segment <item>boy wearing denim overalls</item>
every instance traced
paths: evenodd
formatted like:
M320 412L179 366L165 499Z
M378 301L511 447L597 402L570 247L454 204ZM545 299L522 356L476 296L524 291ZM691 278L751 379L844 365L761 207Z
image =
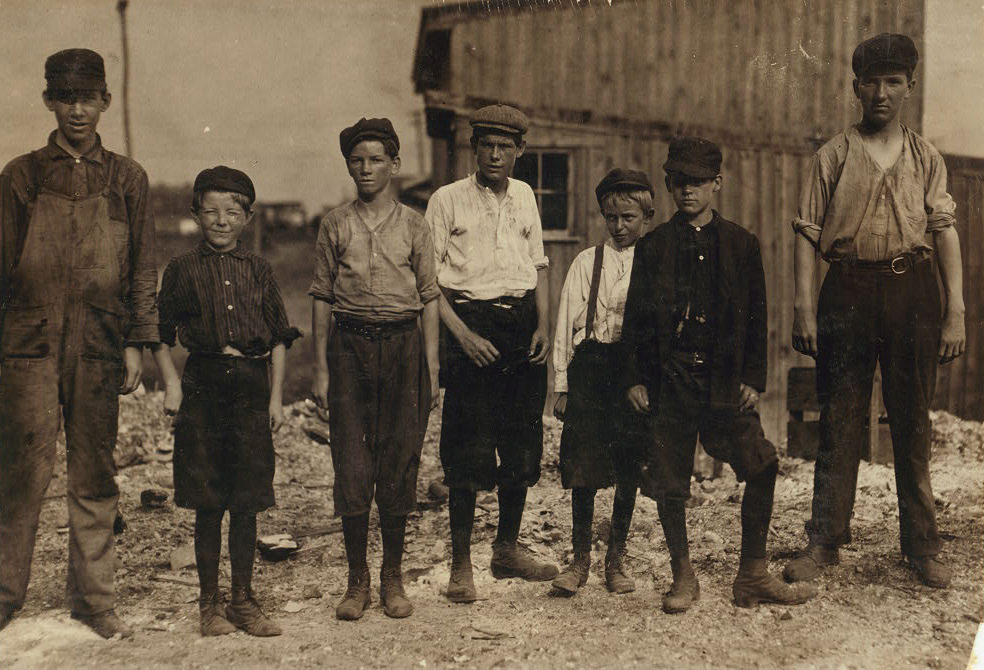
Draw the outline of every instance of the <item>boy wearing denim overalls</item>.
M25 600L40 510L56 459L55 440L63 417L67 444L69 535L68 594L72 615L104 637L131 636L132 630L114 615L114 524L118 499L113 455L117 434L118 395L134 391L141 380L141 347L158 341L154 223L149 209L147 175L137 163L103 148L95 126L110 104L102 57L86 49L67 49L50 56L45 63L44 103L58 121L45 147L11 160L0 175L0 501L0 629Z

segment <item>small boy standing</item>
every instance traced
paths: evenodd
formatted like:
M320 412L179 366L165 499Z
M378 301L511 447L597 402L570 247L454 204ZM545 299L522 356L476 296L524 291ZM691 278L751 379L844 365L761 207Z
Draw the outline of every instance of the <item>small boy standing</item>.
M396 618L408 617L413 609L402 584L402 562L407 515L416 509L417 471L430 411L438 402L438 293L433 246L428 228L419 214L394 200L389 193L390 180L400 170L399 140L389 119L362 119L340 133L340 147L359 198L328 213L321 223L317 244L315 277L311 286L316 372L312 390L318 407L328 408L334 471L334 513L341 516L348 567L348 587L335 612L338 620L358 620L370 602L370 575L366 557L370 507L375 496L383 547L379 597L386 615Z
M552 583L560 593L573 594L586 582L589 572L595 491L616 485L605 565L606 588L612 593L634 592L635 585L622 563L638 485L638 457L647 437L645 420L627 407L619 387L622 359L619 342L636 241L653 220L653 190L646 173L616 168L609 172L596 187L596 196L611 237L603 243L583 251L571 263L560 297L553 354L556 399L553 414L565 422L560 446L560 469L564 488L572 489L572 562Z
M881 361L884 401L890 423L898 497L901 551L924 584L945 589L951 580L950 569L937 558L941 548L928 467L931 455L929 410L936 384L937 366L964 353L965 335L961 255L954 214L956 206L946 189L947 169L936 148L900 122L900 114L916 83L912 75L919 59L916 47L906 35L882 34L858 44L853 54L854 90L862 109L862 122L829 140L815 155L810 179L804 188L794 227L795 296L792 341L794 348L817 359L817 388L820 407L820 443L815 469L812 517L807 524L809 543L802 555L786 565L785 576L790 580L813 579L823 566L839 563L839 546L850 541L850 521L876 362ZM814 277L818 254L829 264L816 309L814 305ZM941 306L928 235L932 236L946 297L945 312Z
M815 595L815 588L791 588L767 571L766 546L778 466L777 449L765 438L755 404L767 381L767 317L764 272L757 238L736 224L726 220L709 206L722 185L720 148L702 138L683 138L672 141L664 165L666 186L678 208L672 219L645 236L637 245L626 304L623 330L626 358L624 383L630 405L639 413L654 415L654 439L643 462L641 483L643 492L656 500L670 556L673 582L661 605L666 613L686 612L699 598L699 584L690 562L685 513L698 435L708 454L731 465L739 481L746 481L741 510L742 537L739 570L733 585L734 602L745 608L760 603L800 604Z
M251 590L256 541L256 514L275 504L273 485L275 459L272 436L283 424L282 395L286 349L301 333L289 325L283 302L269 263L244 248L238 239L254 214L255 189L249 177L239 170L221 166L202 171L195 179L192 212L204 238L195 249L171 260L164 272L159 299L161 345L154 352L165 383L165 413L176 414L173 464L176 505L195 510L195 555L200 584L200 629L203 636L225 635L239 628L256 637L281 635L280 627L264 615ZM231 564L231 603L223 610L219 600L218 581L222 518L227 509L230 515L228 541ZM190 354L180 381L169 352L178 338Z
M96 130L102 113L110 107L103 58L88 49L67 49L46 59L44 103L58 123L45 147L14 159L0 172L0 628L4 627L25 600L42 501L56 463L56 439L63 416L67 447L69 536L68 594L72 615L104 637L129 637L133 631L114 614L115 551L113 529L119 495L113 454L117 438L118 395L133 392L140 383L142 346L157 342L155 231L149 203L147 174L135 161L105 149Z

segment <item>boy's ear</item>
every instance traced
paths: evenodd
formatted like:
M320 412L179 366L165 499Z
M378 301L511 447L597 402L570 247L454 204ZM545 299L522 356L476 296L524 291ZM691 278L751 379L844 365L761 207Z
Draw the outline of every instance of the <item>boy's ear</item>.
M852 83L853 91L855 95L859 100L860 98L859 81L856 77Z
M664 181L667 192L672 192L671 182L671 178L668 174L664 176Z
M521 157L525 151L527 144L525 140L522 140L517 147L516 159L517 158Z
M112 99L112 97L109 91L105 91L102 95L102 102L100 106L102 112L106 112L110 106Z
M394 175L398 174L401 167L401 160L399 156L396 156L392 158L393 167L390 175Z
M43 91L42 96L43 102L46 108L50 111L54 111L54 102L49 96L47 91Z
M714 193L718 192L721 188L723 180L722 175L718 174L714 179L714 184L713 191Z

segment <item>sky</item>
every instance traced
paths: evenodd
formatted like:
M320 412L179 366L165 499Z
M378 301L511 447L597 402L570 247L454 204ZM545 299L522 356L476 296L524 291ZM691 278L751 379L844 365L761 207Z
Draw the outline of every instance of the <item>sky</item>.
M132 0L127 14L131 57L131 119L134 157L146 168L153 182L190 183L199 170L221 163L239 167L251 174L261 200L301 200L312 214L355 193L337 146L338 131L364 116L389 116L401 137L403 174L425 176L428 152L421 114L422 99L414 93L411 74L421 7L438 0ZM7 86L0 123L0 164L43 143L54 122L41 102L44 57L69 46L85 46L100 52L106 60L108 84L115 97L99 128L107 148L123 151L120 29L114 0L0 0L0 72ZM981 0L928 0L922 85L926 87L924 135L945 152L984 157L984 127L979 110L984 99L984 7Z

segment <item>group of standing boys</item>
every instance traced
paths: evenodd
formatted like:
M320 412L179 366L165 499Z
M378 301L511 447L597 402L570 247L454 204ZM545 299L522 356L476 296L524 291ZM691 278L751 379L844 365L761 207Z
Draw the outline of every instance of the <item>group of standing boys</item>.
M850 540L849 523L874 365L881 360L894 448L903 552L924 583L943 588L951 579L939 553L929 476L929 407L938 363L962 354L964 339L960 254L944 164L935 149L898 121L914 83L917 52L907 36L883 34L859 44L852 60L863 120L818 150L797 217L794 347L817 358L821 428L809 546L785 568L787 584L767 572L766 546L778 466L777 450L764 436L756 405L767 376L765 279L757 238L710 207L723 182L719 147L694 137L673 140L662 169L677 212L652 232L654 189L646 173L620 167L609 172L594 191L611 238L575 257L563 286L554 337L555 415L564 421L560 458L562 485L571 489L573 561L561 572L517 543L528 489L540 476L549 335L547 266L535 193L509 174L525 147L528 120L519 110L499 104L479 109L470 118L477 171L434 192L424 217L391 199L388 185L400 167L398 135L387 119L363 119L340 133L340 147L359 197L325 216L319 230L313 283L314 398L329 411L335 512L342 517L349 585L335 611L338 619L359 619L371 601L367 548L371 502L376 499L383 550L378 593L385 614L399 619L414 610L401 581L407 515L416 507L417 470L429 413L438 403L439 329L446 329L445 387L440 452L449 498L452 556L447 598L457 603L477 600L470 552L477 491L498 488L499 520L491 560L492 576L550 582L559 594L573 595L588 580L595 492L615 485L604 573L607 590L623 594L636 588L623 560L637 489L656 500L674 580L662 603L665 612L684 612L699 599L699 583L690 562L685 514L696 441L746 483L741 509L741 552L733 593L736 605L804 603L817 592L807 581L838 560L838 546ZM113 459L119 395L137 388L142 346L150 347L166 381L165 412L175 414L175 504L196 510L195 543L202 634L280 635L251 593L257 512L274 504L272 433L281 426L285 350L301 334L290 326L269 265L238 242L253 213L254 187L247 174L222 166L202 171L195 180L192 212L204 236L199 246L169 262L155 302L154 238L145 173L135 162L103 149L94 129L110 102L100 56L73 48L46 60L44 101L58 122L45 147L10 162L0 180L0 629L24 603L41 503L51 477L61 410L68 444L69 592L72 614L104 637L133 633L114 613L113 523L118 497ZM231 602L223 608L217 587L222 516L230 513ZM813 276L818 252L831 266L813 312ZM178 337L191 354L180 379L168 353ZM947 295L943 311L930 258L934 247Z

